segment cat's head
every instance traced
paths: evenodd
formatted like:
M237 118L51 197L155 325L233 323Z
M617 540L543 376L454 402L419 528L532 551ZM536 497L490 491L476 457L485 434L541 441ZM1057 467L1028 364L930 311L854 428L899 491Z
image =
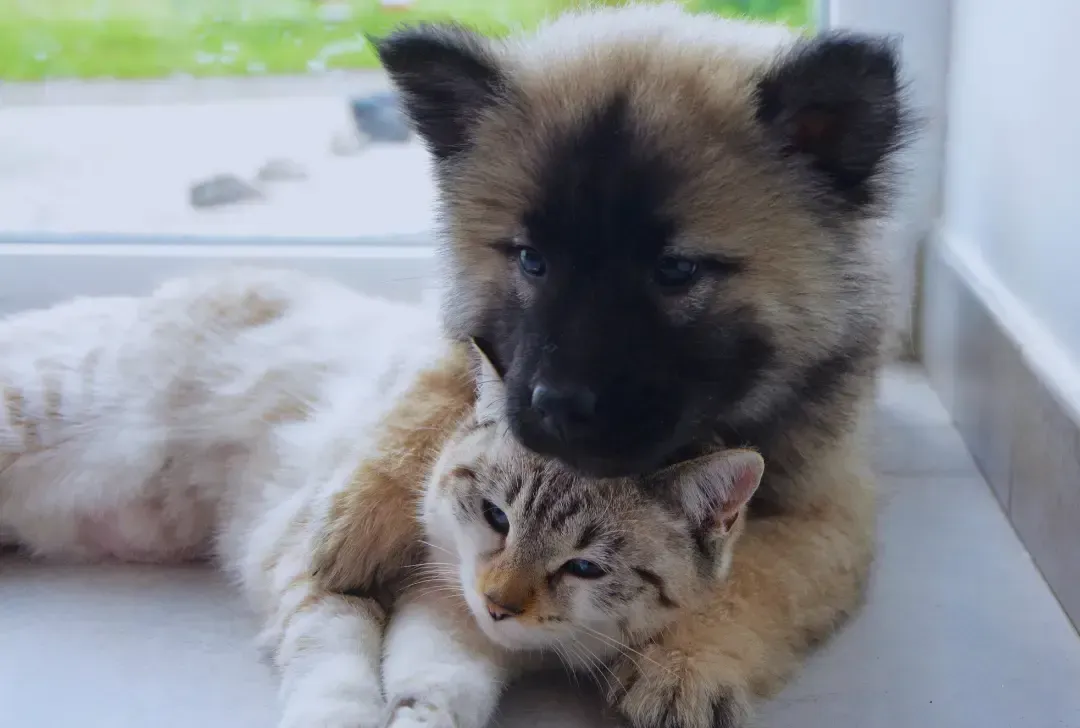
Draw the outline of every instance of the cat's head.
M682 463L644 477L602 479L582 476L556 460L531 453L513 439L503 415L501 381L485 361L476 411L442 452L428 488L422 514L435 561L447 563L446 578L457 580L474 617L490 639L510 649L572 648L587 640L592 651L647 638L672 623L681 607L693 605L724 579L730 566L732 548L742 527L746 504L760 482L764 466L761 456L750 450L727 450Z

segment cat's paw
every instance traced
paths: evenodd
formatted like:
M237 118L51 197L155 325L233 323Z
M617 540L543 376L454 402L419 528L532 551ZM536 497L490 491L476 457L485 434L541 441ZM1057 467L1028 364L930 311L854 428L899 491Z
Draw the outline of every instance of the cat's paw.
M713 661L707 666L696 664L692 655L658 645L649 645L641 653L622 658L613 668L617 678L608 694L611 703L633 728L744 728L748 723L751 711L749 691L733 677L739 673L734 665L724 666Z
M387 713L383 728L456 728L456 724L450 712L437 704L414 697L408 696L397 699L390 707Z

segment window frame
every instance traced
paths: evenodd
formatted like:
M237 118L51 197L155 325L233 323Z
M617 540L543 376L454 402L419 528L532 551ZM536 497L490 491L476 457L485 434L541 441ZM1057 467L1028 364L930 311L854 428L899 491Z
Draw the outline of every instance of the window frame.
M436 259L434 244L417 241L367 239L324 242L263 242L199 237L196 241L142 238L116 243L94 241L74 242L15 241L0 242L0 315L31 308L40 308L74 296L99 295L135 295L147 293L167 278L231 264L292 269L332 278L366 293L403 301L426 302L435 294Z
M398 237L286 240L239 239L235 237L115 236L0 235L0 314L16 310L41 307L77 295L125 295L146 293L163 279L201 268L231 264L268 265L293 268L334 278L365 292L401 300L428 300L437 284L436 230L428 234ZM942 58L942 17L947 21L949 0L816 0L812 16L820 29L832 24L904 34L904 46L926 48L928 42ZM901 284L909 289L900 295L914 301L915 250L937 216L937 207L924 203L912 218L893 231L891 245L900 248ZM935 199L940 172L933 164L916 180L923 199ZM924 78L942 70L924 63L919 73Z

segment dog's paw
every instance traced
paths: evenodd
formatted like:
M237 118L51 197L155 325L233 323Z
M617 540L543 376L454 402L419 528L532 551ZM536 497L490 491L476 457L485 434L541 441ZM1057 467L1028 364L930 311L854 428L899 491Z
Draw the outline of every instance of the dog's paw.
M407 696L396 699L387 712L386 718L383 724L383 728L456 728L456 723L448 710L433 703L415 697Z
M707 667L696 665L692 657L677 650L651 644L640 653L621 658L613 668L617 679L609 692L609 699L614 708L626 719L632 728L744 728L748 722L751 710L749 691L731 677L738 672L712 662Z

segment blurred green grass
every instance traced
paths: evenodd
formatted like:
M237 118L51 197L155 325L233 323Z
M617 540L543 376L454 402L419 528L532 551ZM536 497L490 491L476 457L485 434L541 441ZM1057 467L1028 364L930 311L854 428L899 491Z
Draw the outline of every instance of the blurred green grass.
M336 68L372 68L377 64L373 52L362 39L364 33L378 35L405 21L455 19L488 33L502 34L515 29L532 27L545 18L582 2L574 0L416 0L407 11L393 11L382 8L378 0L347 0L353 11L349 19L332 23L320 19L316 0L0 0L0 80L31 81L60 78L158 78L181 74L199 77L299 73ZM801 26L809 24L809 0L685 0L689 8L734 16L749 16Z

